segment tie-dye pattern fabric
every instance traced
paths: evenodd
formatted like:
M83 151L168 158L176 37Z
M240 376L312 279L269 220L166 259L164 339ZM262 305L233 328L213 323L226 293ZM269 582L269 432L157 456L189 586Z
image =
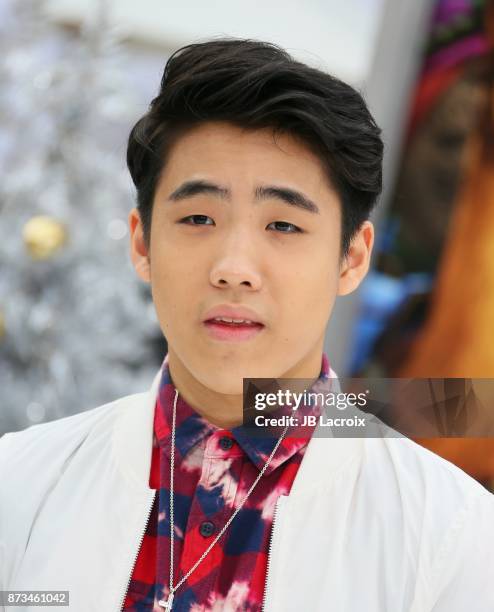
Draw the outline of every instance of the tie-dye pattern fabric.
M262 438L250 435L242 425L227 430L213 425L200 415L179 396L177 403L174 487L174 585L182 578L206 549L236 509L259 473L277 442L277 438ZM261 610L266 579L268 550L275 502L280 495L289 493L309 440L307 435L303 437L285 437L264 474L243 506L226 531L204 559L175 593L172 612L256 612ZM149 487L158 489L142 544L139 551L123 607L125 611L164 611L157 601L166 599L169 589L170 549L169 496L172 415L175 390L165 357L155 410L154 443ZM330 369L328 358L323 354L319 380L328 380ZM312 432L312 428L304 429L304 433Z

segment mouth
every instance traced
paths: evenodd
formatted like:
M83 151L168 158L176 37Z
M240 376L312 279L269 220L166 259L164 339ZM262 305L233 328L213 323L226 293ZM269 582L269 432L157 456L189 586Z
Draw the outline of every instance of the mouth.
M232 321L215 318L206 320L203 323L208 333L213 339L225 341L245 341L255 337L264 330L265 326L261 323L250 321Z

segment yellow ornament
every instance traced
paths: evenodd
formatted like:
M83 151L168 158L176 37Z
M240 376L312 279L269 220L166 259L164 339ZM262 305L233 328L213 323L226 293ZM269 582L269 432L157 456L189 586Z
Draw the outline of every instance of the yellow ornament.
M46 260L52 258L56 252L60 250L67 240L67 232L65 227L61 222L54 218L49 216L40 215L33 217L27 221L23 228L23 240L26 248L30 256L35 260Z

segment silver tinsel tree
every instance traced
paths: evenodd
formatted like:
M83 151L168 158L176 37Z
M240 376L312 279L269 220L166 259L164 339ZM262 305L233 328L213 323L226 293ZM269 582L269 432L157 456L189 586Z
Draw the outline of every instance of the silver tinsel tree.
M137 280L128 255L127 213L133 205L134 192L125 165L125 142L128 131L142 109L142 100L134 99L123 65L125 56L111 32L103 4L99 15L80 30L63 29L46 19L40 0L18 0L0 8L1 47L0 62L0 162L1 170L0 193L0 434L84 410L121 396L148 388L159 362L151 341L160 334L148 287Z

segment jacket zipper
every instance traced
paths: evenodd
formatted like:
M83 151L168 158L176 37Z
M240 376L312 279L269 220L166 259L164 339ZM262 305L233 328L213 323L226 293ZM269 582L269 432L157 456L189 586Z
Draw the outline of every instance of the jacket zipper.
M128 579L125 590L122 595L119 608L119 611L122 612L123 610L125 600L132 577L139 553L147 528L152 510L155 501L157 489L154 492L153 498L149 507L145 524L139 540L139 543Z
M266 583L264 595L261 610L261 612L265 612L265 608L268 597L268 588L272 582L269 581L269 574L271 557L275 525L276 518L279 506L281 502L281 498L287 496L280 496L277 500L275 506L273 515L273 519L270 537L268 549L267 564L266 579Z

